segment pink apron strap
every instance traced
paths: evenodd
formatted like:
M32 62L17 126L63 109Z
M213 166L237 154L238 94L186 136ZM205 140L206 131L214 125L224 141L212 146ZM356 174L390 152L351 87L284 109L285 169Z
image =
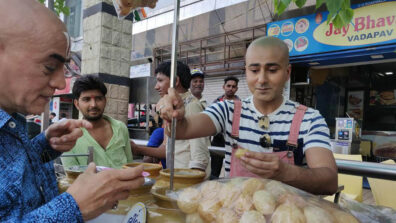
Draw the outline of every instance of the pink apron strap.
M232 125L232 131L231 136L234 138L238 138L239 136L239 132L240 120L241 114L242 104L240 100L234 100L234 109Z
M297 108L295 115L293 117L292 123L291 125L287 143L287 145L297 148L298 144L298 139L300 127L305 113L307 109L307 107L303 105L299 105Z

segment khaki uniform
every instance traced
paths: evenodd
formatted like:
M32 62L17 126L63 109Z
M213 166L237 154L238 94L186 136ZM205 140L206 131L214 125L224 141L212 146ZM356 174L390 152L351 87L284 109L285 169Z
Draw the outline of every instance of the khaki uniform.
M210 142L208 137L204 137L200 138L185 140L175 140L175 159L174 168L195 168L205 170L207 178L209 177L210 173L210 156L208 147L210 146ZM203 111L204 109L199 100L190 93L190 90L180 95L184 101L185 109L185 116L199 113ZM167 157L168 155L168 142L167 144Z

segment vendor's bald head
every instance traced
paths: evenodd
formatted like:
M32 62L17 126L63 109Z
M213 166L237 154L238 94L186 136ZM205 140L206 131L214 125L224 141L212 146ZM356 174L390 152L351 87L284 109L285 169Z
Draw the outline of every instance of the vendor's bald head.
M63 68L68 57L70 46L69 38L64 25L54 13L48 9L42 4L35 0L0 0L0 100L0 108L9 113L17 112L28 114L38 114L44 111L45 105L56 90L65 88L65 81Z
M291 67L289 63L288 46L281 40L274 37L262 37L253 41L248 47L245 58L246 64L246 81L250 91L252 92L255 103L263 108L272 105L277 106L281 104L283 100L282 94L286 82L290 79Z
M261 37L253 41L249 46L246 54L248 55L250 51L254 48L261 48L266 49L271 48L275 48L276 50L275 52L279 53L286 65L289 64L289 50L287 45L280 39L275 37L269 36L264 36L266 37Z

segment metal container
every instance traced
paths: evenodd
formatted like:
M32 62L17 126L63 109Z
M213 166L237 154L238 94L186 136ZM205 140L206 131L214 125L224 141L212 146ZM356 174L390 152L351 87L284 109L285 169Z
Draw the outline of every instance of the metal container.
M129 163L124 165L123 168L127 168L139 166L139 165L143 165L144 171L145 171L151 174L149 175L151 176L147 176L152 179L156 179L160 174L160 172L162 169L162 165L158 164L150 163L144 163L136 162L134 163Z
M175 168L174 177L174 188L175 190L184 188L198 184L204 181L206 174L205 172L199 170L187 169L179 169ZM165 169L160 171L160 176L154 186L153 189L158 188L169 188L170 186L170 171L169 169Z

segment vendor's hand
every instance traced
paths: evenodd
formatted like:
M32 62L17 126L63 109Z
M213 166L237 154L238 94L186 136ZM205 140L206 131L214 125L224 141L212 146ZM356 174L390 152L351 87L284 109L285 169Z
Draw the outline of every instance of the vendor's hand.
M288 164L284 163L277 155L269 153L256 152L248 151L240 158L242 162L241 162L244 167L253 173L264 178L274 179L277 180L281 180L281 176L287 167Z
M106 210L110 209L121 200L127 199L131 190L140 187L144 182L144 178L142 177L143 167L142 165L134 168L120 169L111 169L96 173L96 167L94 163L90 163L86 171L78 177L66 192L72 195L78 205L83 217L84 221L94 218L105 212Z
M68 151L73 148L78 138L82 136L83 134L81 127L88 128L92 128L92 124L85 120L74 120L70 119L65 121L55 123L49 126L45 133L46 138L53 149L60 152L64 152Z
M184 103L182 99L179 94L178 94L174 88L169 88L168 90L168 94L164 95L159 101L156 106L156 110L159 114L161 118L168 122L172 122L172 118L176 118L177 120L181 120L184 116L185 112L184 107Z
M134 152L137 148L137 144L132 140L130 140L130 144L132 152Z
M148 156L143 156L143 162L146 163L155 163L154 157Z

